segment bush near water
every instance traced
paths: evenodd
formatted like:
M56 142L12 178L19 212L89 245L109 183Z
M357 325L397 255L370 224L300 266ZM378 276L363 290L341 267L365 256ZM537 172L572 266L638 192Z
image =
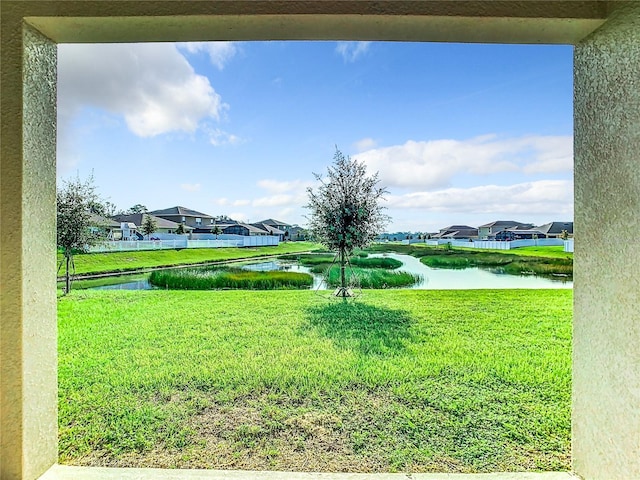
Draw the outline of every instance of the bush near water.
M573 259L569 255L562 257L527 256L516 253L504 253L500 251L493 252L456 249L436 248L423 246L384 244L386 245L373 245L371 249L375 251L390 251L414 256L427 266L434 268L461 269L476 267L488 269L495 269L505 273L517 275L527 274L573 276Z
M250 271L239 268L221 267L197 268L191 268L156 271L151 273L149 281L152 285L162 288L181 290L243 289L254 290L301 289L309 289L313 284L313 277L309 274L294 272L273 271L263 272Z

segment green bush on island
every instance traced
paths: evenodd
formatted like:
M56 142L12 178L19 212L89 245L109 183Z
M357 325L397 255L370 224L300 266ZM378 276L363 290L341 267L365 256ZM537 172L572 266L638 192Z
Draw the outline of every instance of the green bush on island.
M518 275L527 274L573 276L573 261L572 254L568 254L548 246L549 252L547 257L541 251L541 247L526 247L518 249L505 251L493 251L458 248L449 249L420 245L401 245L377 244L372 246L370 250L378 252L385 251L411 255L420 259L422 263L433 268L461 269L476 267L488 269L497 269L504 273Z
M313 284L313 277L309 274L293 272L275 271L260 272L246 270L239 268L221 267L210 267L212 268L184 269L173 269L152 272L148 281L153 285L161 288L181 290L243 289L254 290L302 289L309 289Z
M402 271L391 271L384 269L372 269L355 267L351 268L347 267L346 271L347 281L351 284L364 289L374 289L397 288L411 286L421 281L422 276ZM334 265L330 269L326 278L329 287L334 288L340 286L340 270L339 265Z
M403 264L399 260L388 257L368 257L367 252L358 252L358 254L350 258L349 262L352 266L356 266L364 268L371 268L394 269L399 268ZM313 273L318 273L323 271L331 265L336 259L335 255L317 254L303 254L301 255L289 255L281 256L280 259L287 260L294 260L305 266L312 267Z

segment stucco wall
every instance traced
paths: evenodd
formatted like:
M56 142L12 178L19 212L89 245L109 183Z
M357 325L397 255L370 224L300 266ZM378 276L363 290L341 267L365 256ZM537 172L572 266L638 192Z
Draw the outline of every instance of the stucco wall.
M2 79L4 115L10 115L16 120L13 125L2 124L1 214L2 228L0 284L2 289L0 370L1 390L0 401L0 478L35 478L47 469L57 459L57 338L55 284L55 217L56 70L57 53L55 44L36 32L17 24L13 43L8 45L3 41L3 47L14 49L9 68L3 64Z
M522 1L499 2L327 1L169 1L54 1L28 2L4 0L0 3L2 26L1 156L0 167L0 314L0 478L35 478L56 460L56 327L54 231L55 46L42 35L28 31L23 70L23 18L54 41L112 41L307 38L336 39L388 39L392 40L574 43L579 41L604 22L609 7L618 8L620 2ZM640 249L634 221L640 206L640 169L638 165L640 118L639 3L617 10L607 25L576 47L576 247L574 385L574 463L576 471L588 479L640 478L640 377L639 286ZM609 235L620 240L618 244L603 241Z
M573 463L575 472L587 479L640 479L640 233L638 229L640 210L640 4L635 3L617 11L601 29L575 47L575 235L573 389Z

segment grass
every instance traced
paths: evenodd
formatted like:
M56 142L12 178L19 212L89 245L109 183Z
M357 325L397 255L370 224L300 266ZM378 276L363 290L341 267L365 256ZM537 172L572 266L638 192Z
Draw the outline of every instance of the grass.
M510 250L472 249L478 251L480 251L500 253L509 255L528 256L548 258L573 259L573 252L565 252L563 246L532 246L528 247L522 247ZM471 249L454 247L454 249L467 250L473 250Z
M277 271L248 271L240 268L224 267L215 267L209 268L201 267L197 269L186 268L155 271L150 274L149 281L152 285L163 288L177 290L247 289L252 290L303 289L309 289L313 284L313 276L304 273Z
M518 254L518 250L522 250L527 248L504 251L498 250L473 249L467 248L438 248L421 245L395 245L377 244L372 246L372 251L390 251L412 255L420 258L421 262L433 268L463 269L473 267L496 269L502 272L516 275L531 274L551 276L556 275L571 277L573 273L573 258L553 254L544 257L536 256L537 249L556 247L531 247L533 250L525 250L522 255Z
M475 252L482 252L531 257L548 258L573 259L573 252L563 252L563 246L551 246L541 247L531 246L508 250L477 249L465 247L452 247L450 251ZM391 251L409 254L419 257L423 255L427 255L429 251L441 251L446 250L444 245L437 247L421 244L406 245L390 243L373 244L370 248L371 251Z
M421 280L420 276L402 271L398 272L394 271L389 271L382 268L371 268L347 267L345 272L348 284L352 283L357 287L369 289L399 288L413 285L417 283ZM327 283L330 287L336 287L341 284L340 277L340 267L334 264L329 271Z
M365 268L372 268L395 269L402 266L402 262L398 260L386 257L368 257L367 252L358 252L358 254L350 257L349 262L354 266ZM303 254L299 255L285 255L280 258L286 260L296 261L302 265L312 267L321 266L325 268L334 263L338 263L334 254Z
M260 469L311 471L425 471L474 472L570 469L571 327L572 293L564 290L368 291L355 302L330 301L310 291L231 291L191 292L157 291L76 291L58 301L59 331L59 461L64 464L182 468Z
M79 280L75 280L72 285L72 289L87 289L105 286L123 284L123 277L118 276L116 277L108 277L92 279ZM147 279L147 274L131 274L126 277L128 282L141 281ZM58 282L58 287L63 289L64 282Z
M308 251L320 248L319 244L308 242L285 242L275 247L270 246L250 248L222 248L200 249L165 250L80 254L74 256L77 274L83 274L131 271L162 266L172 266L202 263L249 258L270 255L277 255ZM60 253L58 254L58 263L61 259Z

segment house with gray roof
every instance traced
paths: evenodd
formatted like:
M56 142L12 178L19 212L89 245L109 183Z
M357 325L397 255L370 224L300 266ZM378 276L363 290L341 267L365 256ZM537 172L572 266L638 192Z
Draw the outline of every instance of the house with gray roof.
M174 234L181 224L151 214L143 213L139 213L137 214L133 214L117 215L113 217L115 221L122 223L126 223L128 228L131 232L132 236L142 239L141 236L140 231L146 217L151 217L156 223L156 232ZM184 232L189 233L193 232L194 228L187 225L183 225Z
M122 237L122 233L121 224L117 222L112 219L103 217L97 214L91 213L90 218L91 230L98 232L103 232L108 240L118 240Z
M478 229L467 225L453 225L440 229L439 233L435 234L432 238L437 239L464 240L469 239L473 239L478 237Z
M512 228L500 231L495 236L495 240L500 241L510 241L530 239L542 239L547 238L546 234L537 228L512 227Z
M559 238L562 234L563 230L566 230L569 236L573 236L573 222L551 222L540 226L536 228L545 234L548 238Z
M291 225L281 221L275 220L271 218L256 222L254 223L259 224L263 224L271 226L283 231L286 231L291 228Z
M512 229L517 227L523 229L530 229L534 227L534 225L529 223L523 223L515 221L510 220L508 221L498 220L478 227L478 237L481 239L491 239L495 237L497 233L506 230Z
M165 219L178 224L182 224L191 228L194 233L210 233L213 227L216 222L214 217L210 215L181 206L177 206L159 210L155 210L148 213L156 217Z
M225 234L230 234L246 236L251 236L270 235L269 231L261 227L251 224L238 223L225 226L221 226L222 232Z

